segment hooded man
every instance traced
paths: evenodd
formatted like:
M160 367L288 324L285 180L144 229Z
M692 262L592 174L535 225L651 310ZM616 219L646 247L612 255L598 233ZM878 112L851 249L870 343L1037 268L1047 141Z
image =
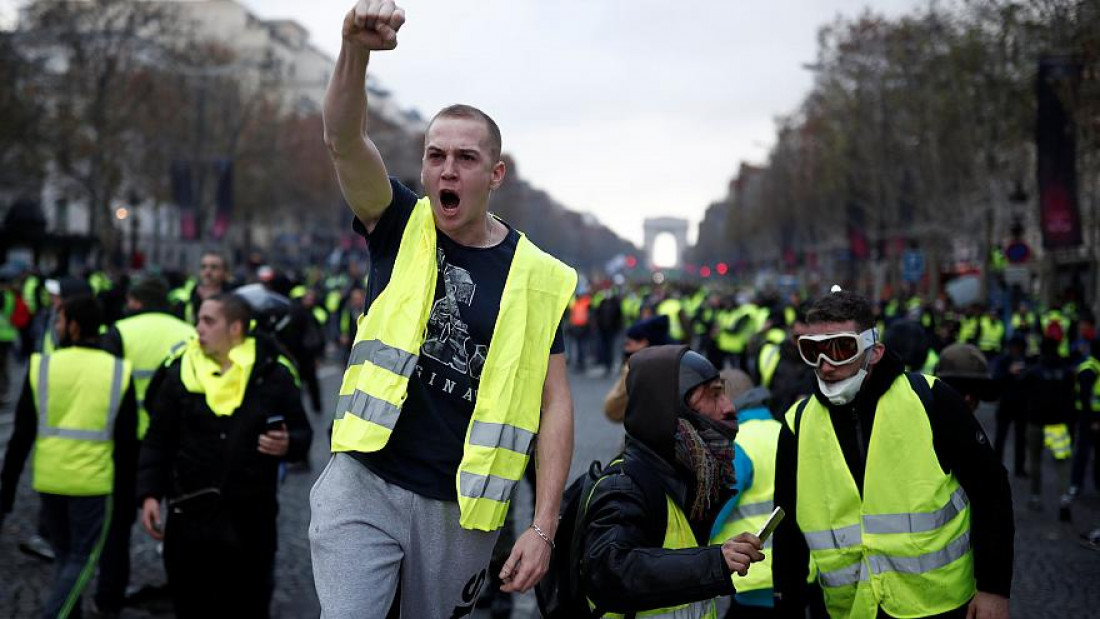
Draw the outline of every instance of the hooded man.
M719 545L706 545L711 523L729 495L734 479L732 460L736 430L735 413L718 372L706 358L681 346L648 347L631 356L627 381L626 446L624 453L594 485L583 519L581 582L592 605L606 613L668 614L686 618L716 617L715 597L734 594L731 573L746 574L751 563L763 559L760 540L746 532Z
M833 618L925 617L997 619L1008 618L1008 596L1012 579L1013 545L1012 503L1006 472L997 460L982 429L959 394L942 380L906 371L901 360L878 340L872 307L864 296L837 289L815 302L807 314L807 334L798 338L799 355L816 373L816 391L789 409L777 446L775 502L789 513L776 532L773 575L779 615L801 617L805 606L808 560L812 557L827 610Z

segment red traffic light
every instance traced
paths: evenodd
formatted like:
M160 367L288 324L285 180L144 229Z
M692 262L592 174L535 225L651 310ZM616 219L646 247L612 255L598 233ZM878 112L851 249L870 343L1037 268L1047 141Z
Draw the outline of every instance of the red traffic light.
M710 277L711 273L711 269L707 266L704 266L700 268L699 272L701 276L705 278Z
M631 255L628 255L625 260L626 266L630 268L634 268L637 264L637 260L635 256Z
M717 274L723 276L727 274L729 269L727 263L721 262L716 265L716 270Z

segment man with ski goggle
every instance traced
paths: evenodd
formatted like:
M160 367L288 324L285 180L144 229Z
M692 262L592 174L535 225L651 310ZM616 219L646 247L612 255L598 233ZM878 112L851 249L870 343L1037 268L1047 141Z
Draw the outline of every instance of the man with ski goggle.
M778 616L801 616L810 596L807 586L807 566L813 559L823 600L831 617L897 617L1007 619L1012 574L1014 530L1009 482L980 426L961 397L947 383L906 370L901 358L878 341L873 308L865 297L836 288L807 310L805 332L795 340L801 359L814 370L817 384L813 394L790 406L777 443L774 503L789 512L773 539L773 581Z

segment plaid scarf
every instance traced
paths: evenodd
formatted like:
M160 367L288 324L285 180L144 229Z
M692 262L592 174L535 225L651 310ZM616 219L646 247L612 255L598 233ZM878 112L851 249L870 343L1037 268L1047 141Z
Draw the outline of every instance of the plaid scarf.
M734 450L732 441L715 430L707 428L700 431L686 419L680 418L677 422L676 442L675 449L678 462L694 473L696 485L689 517L695 521L701 520L720 499L723 488L731 488L735 482L733 463Z

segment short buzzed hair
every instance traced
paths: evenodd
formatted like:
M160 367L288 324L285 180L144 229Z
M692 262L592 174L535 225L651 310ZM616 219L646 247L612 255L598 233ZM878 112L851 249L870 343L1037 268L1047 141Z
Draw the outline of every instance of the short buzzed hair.
M442 118L461 118L478 120L484 123L488 134L490 154L494 163L499 160L502 152L502 139L499 127L491 117L478 108L464 104L453 104L439 110L429 123L429 129L436 120Z
M860 294L848 291L840 291L827 294L814 302L807 312L806 317L807 324L838 323L854 321L861 332L874 327L875 321L874 311L868 299Z
M252 311L251 307L243 297L233 293L222 293L211 297L207 300L218 302L220 305L222 314L225 318L227 323L231 325L236 322L242 322L242 332L248 333L252 317Z

